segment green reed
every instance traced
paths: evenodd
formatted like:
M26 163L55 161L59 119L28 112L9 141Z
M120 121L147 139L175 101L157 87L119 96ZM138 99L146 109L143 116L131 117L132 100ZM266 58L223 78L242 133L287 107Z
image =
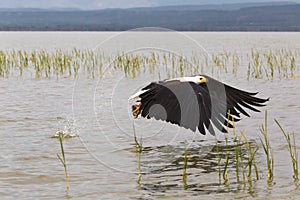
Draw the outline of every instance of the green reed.
M225 163L223 173L223 179L225 184L229 183L228 182L228 170L229 160L229 156L230 154L228 150L225 155ZM230 118L229 120L230 112L228 109L228 122L226 128L226 135L225 139L227 149L228 147L228 141L229 135L228 136L229 131L228 133L229 129L229 124Z
M230 155L229 149L230 149L228 142L229 134L228 136L229 126L229 121L230 111L228 111L228 122L226 128L225 145L227 150L226 151L224 158L225 159L224 163L223 174L221 171L221 163L223 156L223 152L222 154L219 150L219 146L217 141L216 146L216 150L219 156L218 161L218 165L219 181L221 184L221 178L222 176L225 185L229 184L228 183L228 169L229 165Z
M276 124L277 124L284 136L287 142L291 160L293 169L293 177L295 181L297 181L299 180L298 177L299 172L298 167L298 154L296 144L295 136L294 132L292 135L292 140L291 142L291 138L290 134L286 133L285 131L279 122L275 119Z
M267 125L267 111L265 111L265 123L262 125L260 130L263 135L263 139L260 138L266 157L268 173L268 181L270 184L273 180L274 164L274 155L272 149L270 145L270 142L268 138Z
M58 153L57 156L58 158L61 162L63 164L65 175L66 190L69 191L69 181L67 167L65 156L65 153L63 144L63 140L64 136L63 132L60 132L58 133L60 145L62 158Z
M228 182L228 172L229 158L229 152L226 152L225 157L225 163L223 172L223 176L224 184L227 184Z
M187 176L186 172L188 164L188 150L189 149L185 148L184 157L184 163L183 167L182 178L185 191L187 188L188 190L187 180Z
M262 78L262 62L260 54L260 52L252 49L251 55L252 61L251 59L252 64L251 62L252 68L252 76L254 76L254 78Z
M242 157L241 145L240 141L237 137L236 135L234 138L234 142L235 148L234 146L235 156L235 161L236 175L236 179L238 183L240 180L240 163L242 163L243 162Z
M234 118L232 116L232 120L231 120L233 128L233 132L234 138L233 140L234 144L235 157L236 177L238 183L239 181L239 168L240 158L242 157L241 154L240 140L237 136L234 122ZM230 116L230 111L228 111L228 116ZM228 127L229 123L227 126L227 130L228 132Z
M246 143L247 148L248 152L248 159L246 167L248 167L248 176L247 174L248 181L251 185L253 180L252 175L252 167L255 170L256 178L257 181L259 178L258 168L257 163L255 159L255 156L259 148L257 147L254 149L252 146L244 133L245 132L241 132L241 135Z
M232 74L236 77L237 75L238 67L240 64L240 59L238 55L236 54L238 53L234 53L232 56Z
M218 160L217 164L218 168L218 174L219 180L219 184L221 184L221 164L222 156L220 150L219 152L220 149L218 148L220 148L218 144L218 140L216 143L216 149Z
M143 149L142 144L142 138L141 138L139 143L136 136L136 131L134 123L134 120L133 123L133 133L135 145L136 154L137 158L138 170L138 176L137 183L140 185L141 180L142 176L141 170L140 157Z
M237 135L235 130L234 133L234 142L235 160L236 174L236 178L237 182L240 182L240 172L242 175L242 181L245 185L246 181L246 177L245 172L246 167L247 167L251 168L251 162L250 162L249 161L250 155L249 157L250 151L250 144L249 144L247 139L243 132L241 132L239 138ZM248 161L244 160L244 157L242 149L245 143L242 140L242 136L246 142L246 143L248 147ZM244 165L245 161L248 165L247 164L245 168ZM249 181L249 175L248 177L248 183ZM249 162L250 164L249 166Z

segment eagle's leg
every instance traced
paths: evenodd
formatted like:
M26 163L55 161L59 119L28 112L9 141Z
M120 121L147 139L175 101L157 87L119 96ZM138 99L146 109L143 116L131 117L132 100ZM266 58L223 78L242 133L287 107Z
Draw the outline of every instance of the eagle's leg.
M132 112L134 117L137 118L141 111L140 110L141 104L136 104L138 105L132 105Z

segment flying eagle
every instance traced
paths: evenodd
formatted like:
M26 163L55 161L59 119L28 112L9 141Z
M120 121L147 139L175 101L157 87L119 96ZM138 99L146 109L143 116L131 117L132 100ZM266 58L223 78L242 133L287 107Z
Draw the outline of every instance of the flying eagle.
M157 120L161 120L172 123L196 132L197 128L201 134L205 135L207 129L212 135L216 135L212 124L219 130L226 134L228 128L234 128L234 122L241 121L240 113L249 117L251 116L245 111L245 108L256 112L260 112L255 107L265 106L265 104L269 99L264 99L256 97L257 93L246 92L222 83L206 75L197 75L195 76L178 78L155 82L152 82L129 98L136 100L136 104L132 106L132 112L134 117L136 118L140 115L145 118L153 118Z

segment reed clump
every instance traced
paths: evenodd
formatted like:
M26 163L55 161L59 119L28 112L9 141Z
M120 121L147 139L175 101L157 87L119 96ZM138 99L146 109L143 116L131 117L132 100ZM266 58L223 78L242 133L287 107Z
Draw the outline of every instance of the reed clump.
M190 57L186 57L165 52L151 52L140 54L127 54L120 52L114 57L108 56L101 50L79 49L76 48L66 51L59 49L53 51L39 50L30 51L20 50L0 51L0 77L7 78L11 76L29 77L39 79L61 78L70 77L77 78L81 75L92 79L104 76L105 71L103 66L109 67L110 69L123 71L126 77L133 78L142 73L151 73L166 74L167 78L171 78L209 72L213 75L231 74L236 77L242 75L239 71L244 71L239 69L247 61L243 60L243 56L235 52L224 51L210 55L202 55L193 52ZM246 75L248 79L252 78L272 80L279 78L298 78L297 73L300 56L298 52L284 49L263 51L256 49L252 49L248 55L248 70Z
M299 65L299 55L296 51L286 50L288 49L270 50L264 51L252 49L250 56L248 55L249 62L248 67L248 80L250 77L256 78L260 78L260 79L264 78L267 80L273 80L277 78L281 79L286 78L298 78L297 71L297 62Z
M254 169L256 180L259 180L259 174L258 167L255 156L260 147L254 145L250 143L245 134L241 131L238 135L235 130L237 129L233 128L233 144L229 146L229 137L227 132L225 142L226 152L219 152L218 166L219 174L219 182L222 176L225 185L228 185L229 179L229 169L230 163L235 169L235 173L231 175L235 176L237 183L241 183L245 185L248 182L251 187L254 179L252 175ZM220 147L219 147L217 143L216 147L218 152ZM232 119L232 125L234 126L234 122ZM220 167L222 163L223 167ZM223 158L225 160L222 162ZM242 179L239 178L242 176ZM228 127L227 130L228 132Z
M249 141L246 135L241 130L240 134L237 134L235 128L231 129L234 137L229 140L228 133L228 126L227 131L224 143L224 145L220 146L218 141L216 145L217 159L217 163L219 178L219 183L225 184L225 186L230 186L229 182L232 182L232 179L235 178L237 184L243 184L245 188L248 182L249 189L251 189L254 181L260 180L263 176L259 175L263 172L259 170L259 164L256 160L256 155L260 147L254 143ZM270 187L274 184L274 154L270 142L268 135L268 113L269 112L265 111L264 123L261 125L260 130L262 136L260 139L261 144L263 148L263 152L265 155L266 164L267 182ZM293 172L293 178L295 182L299 182L299 171L298 154L296 142L295 135L294 133L287 133L283 128L281 124L275 119L275 122L281 131L287 143L288 151L290 156L291 164ZM234 121L232 120L232 124L234 128ZM235 169L235 172L231 169Z

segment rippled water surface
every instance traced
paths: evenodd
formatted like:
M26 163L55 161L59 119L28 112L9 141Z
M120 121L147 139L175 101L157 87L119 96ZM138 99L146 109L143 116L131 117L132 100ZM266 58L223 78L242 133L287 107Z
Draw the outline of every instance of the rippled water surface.
M229 84L250 91L259 91L260 98L270 97L270 102L261 111L269 110L269 139L274 153L275 165L274 184L267 185L266 159L259 139L262 135L258 129L264 121L264 113L251 113L251 118L245 117L237 126L237 131L244 131L254 146L260 147L256 157L259 169L260 180L251 182L253 184L237 182L235 176L235 164L230 161L228 170L229 178L228 184L224 184L223 179L219 180L218 156L219 154L214 136L205 136L158 121L136 119L134 123L138 140L142 139L143 151L140 156L136 154L133 136L133 124L128 97L138 89L152 80L158 79L157 75L141 75L134 79L124 77L123 72L114 72L104 78L89 79L82 77L76 80L72 78L64 78L45 80L37 80L32 77L21 77L15 76L0 79L0 193L1 199L30 199L34 198L63 199L81 198L88 199L151 199L160 197L170 199L178 198L185 199L213 198L226 199L251 197L279 199L300 198L299 184L292 179L293 173L286 142L282 134L274 122L275 118L279 120L287 132L294 132L296 136L296 143L300 144L300 95L300 78L268 81L263 79L252 79L248 81L244 75L237 78L223 73L219 78ZM208 33L177 33L137 33L127 34L121 37L110 38L118 33L45 33L34 32L30 33L2 32L0 36L0 50L19 49L31 50L42 49L50 51L56 49L91 49L99 47L112 54L118 51L149 47L153 49L170 49L174 52L189 54L191 48L198 49L201 45L209 54L225 51L238 52L246 58L251 49L281 49L300 50L300 33ZM64 140L64 144L69 175L70 190L66 193L63 167L56 155L60 152L59 140L51 137L59 130L68 130L80 136ZM185 148L188 147L187 184L183 184L182 177ZM138 182L138 162L140 158L141 178ZM239 71L243 74L246 70L245 62ZM220 142L218 146L224 147L224 142ZM300 63L297 64L299 74Z

